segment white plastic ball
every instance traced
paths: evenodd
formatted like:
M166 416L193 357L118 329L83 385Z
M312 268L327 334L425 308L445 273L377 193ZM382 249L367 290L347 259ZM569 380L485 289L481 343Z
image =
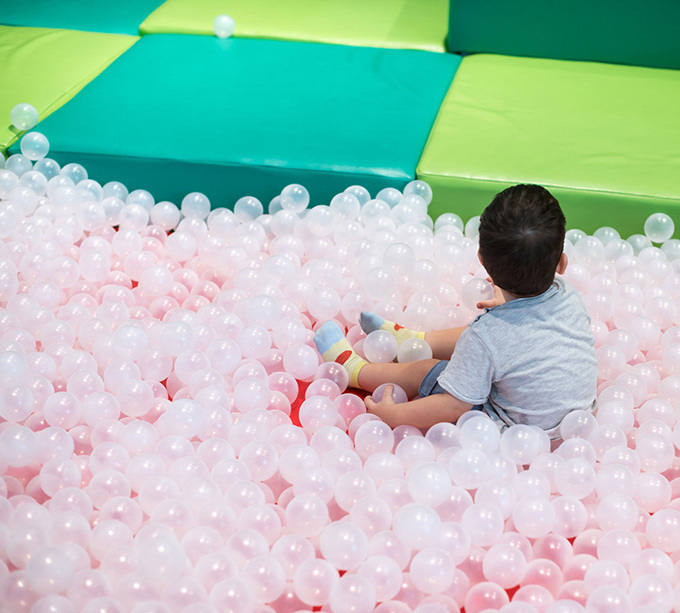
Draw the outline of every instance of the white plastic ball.
M405 391L399 385L395 384L386 383L379 386L372 392L371 397L375 402L380 402L383 396L385 388L389 385L393 387L392 395L393 399L396 404L404 403L408 401L408 397Z
M49 141L43 134L36 132L31 132L22 137L20 144L21 151L24 156L30 160L35 161L39 160L45 157L49 151Z
M493 299L494 295L493 285L484 279L477 278L473 278L464 285L461 292L461 299L466 308L467 308L471 311L477 311L477 303Z
M25 103L20 103L13 107L10 113L10 120L17 129L21 131L32 129L38 122L38 112L31 104Z
M644 225L644 231L647 238L656 243L662 243L672 238L675 229L675 225L671 217L663 213L655 213L647 218Z
M430 345L423 339L417 337L413 337L403 341L398 347L397 354L397 359L399 363L412 362L422 360L431 359L433 355Z
M364 353L369 362L380 363L392 362L397 355L398 345L396 337L388 331L382 330L374 330L368 334L364 341L363 348Z
M263 207L260 201L256 198L250 196L246 196L238 199L234 206L234 213L237 219L242 223L247 223L258 218L259 216L263 214Z
M235 23L233 18L228 15L218 15L213 22L213 31L218 38L228 38L233 35L235 28Z
M307 190L304 186L297 184L290 184L281 191L280 202L282 209L296 213L300 213L308 207L310 200L309 192Z
M192 192L184 197L181 204L181 211L185 218L196 217L200 219L207 219L211 207L209 199L204 194L197 192Z

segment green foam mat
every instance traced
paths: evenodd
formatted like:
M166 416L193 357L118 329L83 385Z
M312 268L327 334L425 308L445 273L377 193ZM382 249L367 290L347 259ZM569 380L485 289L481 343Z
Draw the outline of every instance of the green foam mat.
M229 0L204 0L198 3L193 0L168 0L142 23L141 33L180 33L213 35L213 19L220 14L229 14L236 22L235 36L367 46L444 51L448 22L448 0L321 0Z
M69 29L118 34L138 35L140 23L161 4L162 0L34 0L27 1L10 0L0 0L0 24L9 25Z
M10 111L18 103L30 103L37 109L40 118L44 118L69 100L87 83L97 75L116 58L134 44L138 37L63 30L36 28L0 26L0 83L4 84L0 93L0 149L6 149L20 134L10 123Z
M571 0L567 2L552 2L544 0L451 0L448 48L455 52L477 52L547 58L609 62L665 68L680 68L680 3L676 0L596 0Z
M79 161L101 182L113 179L125 182L131 188L149 188L156 198L179 202L188 191L203 191L215 205L231 205L241 196L254 195L266 204L289 183L308 184L313 204L327 203L334 194L353 184L360 183L374 192L388 185L401 186L415 177L415 169L440 106L461 58L448 54L288 42L178 35L146 36L72 100L37 127L51 140L50 156L61 162Z
M435 216L449 209L470 216L480 213L497 192L512 184L526 182L546 185L562 203L569 226L591 231L602 225L612 225L625 234L639 233L647 216L659 210L680 219L680 114L673 100L680 100L680 75L677 71L603 64L484 55L465 56L440 111L418 169L418 177L431 183L435 196L431 209Z

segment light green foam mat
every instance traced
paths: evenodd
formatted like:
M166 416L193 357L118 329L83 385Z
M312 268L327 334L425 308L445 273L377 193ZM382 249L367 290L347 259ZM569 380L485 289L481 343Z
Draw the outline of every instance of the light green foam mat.
M557 196L566 211L568 225L591 231L602 225L612 225L625 234L640 233L647 215L660 210L680 220L680 115L676 101L680 100L680 75L678 71L593 63L483 55L465 56L443 104L418 167L418 177L431 183L435 195L431 210L435 216L450 209L468 216L479 214L497 192L514 183L529 182L545 185Z
M168 0L146 19L139 30L144 34L155 33L180 33L213 35L213 19L221 14L228 14L235 20L237 37L261 38L409 49L419 49L440 52L444 51L448 24L448 0L228 0L204 0L199 3L194 0Z
M138 38L125 35L98 34L87 32L38 28L0 26L0 81L3 85L0 91L0 149L6 149L20 134L10 123L10 111L18 103L29 103L36 107L41 120L65 103L115 59L133 45Z

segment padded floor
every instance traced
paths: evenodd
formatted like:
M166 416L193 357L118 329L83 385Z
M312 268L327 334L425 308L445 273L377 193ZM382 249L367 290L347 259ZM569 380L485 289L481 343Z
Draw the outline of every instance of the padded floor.
M57 28L121 34L138 35L140 25L149 14L162 4L162 0L32 0L28 1L14 0L0 0L0 24L9 25Z
M88 82L97 75L116 58L134 44L138 37L52 29L0 26L0 81L3 85L0 89L0 117L4 118L0 126L0 150L5 149L16 139L19 133L9 124L10 110L17 104L24 102L32 104L38 111L40 118L44 118L67 101Z
M114 179L126 182L130 188L148 188L158 200L180 201L187 192L198 190L207 194L214 206L232 206L236 199L247 194L260 198L265 205L289 183L300 182L309 188L313 204L323 203L351 184L359 183L374 192L388 185L401 186L415 177L415 170L432 125L461 58L454 55L422 52L242 39L221 40L214 37L170 35L144 36L136 45L64 107L37 127L51 140L50 156L62 163L76 161L84 164L92 177L102 182Z
M522 0L516 3L504 0L451 0L448 48L455 52L478 52L508 55L618 63L664 68L680 68L680 3L675 0L570 0L566 2L552 2L544 0Z
M431 183L436 197L430 209L434 216L450 209L467 216L478 214L498 191L517 182L534 182L550 188L563 205L569 226L591 231L602 225L612 225L625 234L639 233L647 216L660 210L680 219L680 114L674 101L680 100L680 73L676 71L591 63L479 55L465 57L442 107L418 169L418 176Z
M141 33L183 33L213 35L213 19L220 14L228 14L235 20L237 37L245 37L320 42L352 45L444 51L448 22L448 0L228 0L203 0L199 3L194 0L168 0L142 24Z

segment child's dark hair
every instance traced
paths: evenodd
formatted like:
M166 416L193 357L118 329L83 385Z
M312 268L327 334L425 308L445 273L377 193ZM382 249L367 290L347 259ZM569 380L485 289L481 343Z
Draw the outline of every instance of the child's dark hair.
M479 228L479 250L485 268L498 287L519 296L533 296L545 292L553 282L556 268L563 250L565 235L566 221L558 202L549 191L539 185L515 185L497 194L481 216Z

